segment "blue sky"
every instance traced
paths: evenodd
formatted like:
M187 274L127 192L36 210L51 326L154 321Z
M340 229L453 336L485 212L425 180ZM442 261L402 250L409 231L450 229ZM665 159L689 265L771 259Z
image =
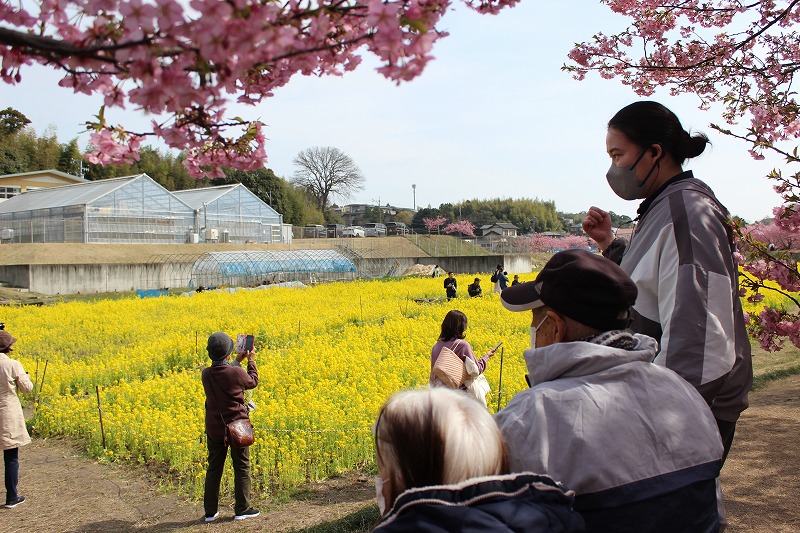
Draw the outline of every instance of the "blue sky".
M620 108L640 98L619 82L592 76L580 83L560 70L573 43L586 40L599 31L609 33L621 30L626 22L598 3L576 0L537 2L529 0L497 16L478 15L459 4L445 16L441 27L451 33L434 47L435 59L419 79L398 86L374 72L375 62L369 57L357 71L340 78L297 77L255 108L233 109L242 116L261 119L266 125L268 166L287 179L294 173L292 160L299 151L312 146L335 146L351 156L366 176L366 188L347 201L413 206L412 184L416 184L417 208L476 198L527 197L554 201L558 210L577 213L593 205L633 216L638 203L621 200L609 189L604 177L610 162L605 152L605 123ZM766 217L781 200L764 177L780 160L753 161L742 142L725 138L708 127L709 122L722 122L719 108L700 112L695 96L672 97L664 89L652 97L674 110L686 127L702 131L710 136L714 146L684 167L709 184L732 213L751 221ZM81 125L99 110L100 98L77 95L56 86L60 74L38 67L23 70L23 83L15 87L0 84L0 107L13 106L27 115L39 133L52 125L62 143L77 136L82 147L89 140ZM135 111L115 111L107 116L135 130L144 128L149 120Z

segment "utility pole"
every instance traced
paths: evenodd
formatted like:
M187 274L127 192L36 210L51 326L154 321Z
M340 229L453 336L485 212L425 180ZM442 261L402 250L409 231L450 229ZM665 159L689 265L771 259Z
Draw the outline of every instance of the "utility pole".
M412 184L413 196L413 209L416 213L416 184Z

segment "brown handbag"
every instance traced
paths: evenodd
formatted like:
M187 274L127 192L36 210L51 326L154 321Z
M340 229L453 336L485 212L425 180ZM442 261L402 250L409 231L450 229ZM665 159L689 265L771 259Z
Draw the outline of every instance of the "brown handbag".
M231 446L237 448L244 448L248 447L254 443L254 435L252 423L249 419L240 419L231 422L226 425L226 438Z

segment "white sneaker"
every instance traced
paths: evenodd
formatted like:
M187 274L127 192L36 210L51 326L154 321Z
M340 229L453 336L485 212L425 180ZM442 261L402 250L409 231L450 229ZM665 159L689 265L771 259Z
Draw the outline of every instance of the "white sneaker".
M237 514L234 518L234 520L243 520L245 519L259 516L259 511L252 508L250 508L240 514Z
M219 516L219 512L218 510L215 514L211 515L207 515L204 517L204 521L207 522L212 522L216 520Z

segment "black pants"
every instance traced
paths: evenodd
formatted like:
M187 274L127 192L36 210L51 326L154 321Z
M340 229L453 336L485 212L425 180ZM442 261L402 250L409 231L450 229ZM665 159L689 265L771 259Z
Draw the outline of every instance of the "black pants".
M15 501L18 497L17 489L19 468L18 453L18 448L12 448L3 451L4 459L4 466L6 497L6 503L9 504Z
M723 466L731 447L735 432L736 422L732 422L716 419L717 424L724 448L723 461Z
M229 447L225 442L223 438L216 438L207 435L208 459L208 466L205 480L204 495L204 509L207 516L213 515L218 511L219 491L225 462ZM230 451L234 472L234 487L235 499L234 512L238 515L250 508L250 498L251 488L249 448L240 448L230 447Z

